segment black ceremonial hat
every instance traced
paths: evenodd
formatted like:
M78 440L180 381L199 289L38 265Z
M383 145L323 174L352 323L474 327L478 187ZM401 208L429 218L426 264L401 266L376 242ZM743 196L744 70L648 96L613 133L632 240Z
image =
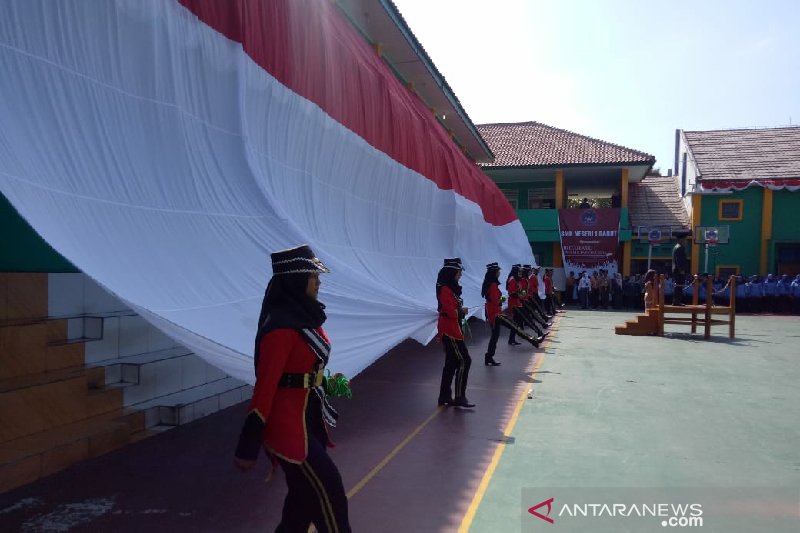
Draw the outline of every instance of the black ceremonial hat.
M444 263L443 267L448 268L454 268L460 270L465 270L462 263L461 258L457 257L455 258L450 258L444 259Z
M330 271L314 253L310 246L304 244L293 248L278 251L271 254L272 266L274 275L301 273L329 273Z

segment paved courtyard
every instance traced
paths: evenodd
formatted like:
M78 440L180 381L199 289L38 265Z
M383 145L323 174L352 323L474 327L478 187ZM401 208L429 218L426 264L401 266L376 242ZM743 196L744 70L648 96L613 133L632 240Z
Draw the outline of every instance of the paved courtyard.
M670 494L760 488L776 490L775 506L765 511L778 525L795 524L800 506L800 348L800 319L785 317L738 317L736 339L729 340L722 329L708 342L673 325L665 338L615 336L612 327L631 317L630 313L570 310L559 317L553 333L539 350L500 343L497 358L503 365L495 368L482 366L487 333L484 323L473 322L469 347L474 361L467 395L478 405L474 412L435 407L443 354L440 345L401 344L355 379L353 400L338 401L341 425L332 433L338 445L331 453L340 468L349 494L352 529L365 532L438 531L565 531L566 522L556 516L563 498L558 496L549 515L545 506L536 511L557 521L553 525L527 511L560 488L593 488L620 497L660 488ZM232 455L245 407L240 405L81 464L0 497L0 531L192 531L272 531L277 524L285 489L281 474L265 483L266 461L255 475L242 475L232 467ZM617 520L606 528L598 521L591 531L642 531ZM737 531L713 528L708 513L703 531Z

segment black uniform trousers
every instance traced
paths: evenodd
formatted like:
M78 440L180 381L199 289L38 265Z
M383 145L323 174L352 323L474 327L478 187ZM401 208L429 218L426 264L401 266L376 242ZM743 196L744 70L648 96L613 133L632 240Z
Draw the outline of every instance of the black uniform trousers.
M500 314L495 317L495 321L485 356L485 362L491 361L494 357L496 350L496 346L499 338L501 326L510 330L510 335L518 334L523 338L529 341L533 339L521 328L502 314Z
M347 498L340 473L327 452L327 435L322 420L319 399L312 390L309 397L306 422L308 433L308 454L305 460L299 464L279 459L287 481L288 491L284 504L281 521L275 531L281 533L306 533L312 523L320 533L350 532Z
M535 326L531 326L531 321L526 316L521 307L512 309L513 324L517 327L515 328L509 328L509 334L508 343L513 344L516 340L516 333L521 330L523 331L526 324L530 327L536 328Z
M522 321L519 323L520 327L526 325L535 331L539 335L543 335L543 330L546 326L546 322L544 320L543 315L537 313L536 306L527 301L522 301L522 306L519 310Z
M523 306L529 309L533 313L538 313L540 320L543 324L545 320L548 313L538 294L526 300L522 300Z
M447 401L451 399L451 388L454 376L455 378L455 399L457 400L465 397L465 392L467 384L469 372L471 365L471 359L466 346L463 340L459 340L443 334L442 338L445 354L445 360L442 375L439 398L439 402Z
M679 305L683 304L684 296L684 291L686 280L685 274L681 272L677 271L673 271L672 275L675 282L673 297L673 305Z

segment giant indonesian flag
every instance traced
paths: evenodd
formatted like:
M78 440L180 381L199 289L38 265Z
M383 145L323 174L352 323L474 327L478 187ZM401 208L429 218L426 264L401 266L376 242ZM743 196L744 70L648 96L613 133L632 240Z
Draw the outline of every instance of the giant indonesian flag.
M618 272L618 252L619 242L620 208L605 208L603 209L558 209L559 225L564 271L577 273L584 271L590 274L601 269L606 269L611 277Z
M462 281L467 306L480 306L479 289L486 262L531 263L530 246L515 213L495 185L460 152L420 99L408 91L330 0L77 0L3 0L0 16L0 189L25 219L59 252L163 331L232 375L251 382L253 341L262 294L270 275L269 252L308 242L333 272L323 277L321 300L328 305L333 370L354 375L405 338L429 342L436 327L435 277L444 257L461 256L468 268Z

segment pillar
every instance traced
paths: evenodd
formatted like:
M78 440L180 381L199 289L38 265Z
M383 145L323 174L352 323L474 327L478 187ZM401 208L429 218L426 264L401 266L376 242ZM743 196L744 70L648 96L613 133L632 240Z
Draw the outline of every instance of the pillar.
M621 172L621 190L620 205L623 209L628 207L628 199L629 177L629 168L623 168Z
M566 195L564 179L564 174L563 170L557 170L555 176L555 207L558 209L565 208L566 204L565 199Z
M760 274L767 274L769 266L768 264L770 243L772 236L772 222L773 200L773 190L764 187L762 210L761 233L760 268Z
M700 259L700 246L695 242L694 235L696 228L701 225L702 196L699 192L694 192L691 197L692 201L692 216L691 214L692 234L691 263L691 271L694 275L699 273Z

